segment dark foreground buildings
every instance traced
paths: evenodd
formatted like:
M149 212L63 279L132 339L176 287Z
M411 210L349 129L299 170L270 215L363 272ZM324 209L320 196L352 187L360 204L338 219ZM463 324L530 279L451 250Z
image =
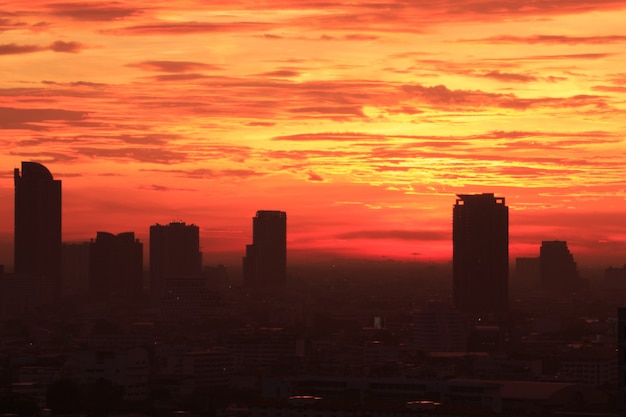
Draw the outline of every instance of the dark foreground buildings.
M496 197L492 194L459 195L453 210L453 295L455 306L460 310L475 315L496 315L506 311L508 307L508 208L503 197Z
M287 255L286 232L286 213L281 211L274 211L260 210L253 219L253 243L246 246L246 255L243 260L244 285L252 287L269 287L284 286L286 282L286 261Z
M33 162L22 162L21 173L17 167L14 171L15 191L15 231L14 240L15 250L14 257L16 274L40 278L51 291L50 296L56 296L60 293L62 247L61 226L61 180L55 180L49 170L43 165Z

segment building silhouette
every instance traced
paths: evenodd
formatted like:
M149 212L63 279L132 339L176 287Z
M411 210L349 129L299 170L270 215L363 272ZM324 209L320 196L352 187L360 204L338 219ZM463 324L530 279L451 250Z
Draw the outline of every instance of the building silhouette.
M49 170L43 165L33 162L22 162L20 171L17 167L14 171L15 193L14 267L16 274L38 277L50 291L50 296L58 296L60 292L62 263L62 240L61 229L62 219L61 180L55 180Z
M91 244L90 252L89 283L90 294L99 299L118 299L134 297L140 294L143 286L143 244L135 237L134 232L127 232L116 235L108 232L97 232L97 237Z
M575 289L580 287L582 283L573 256L569 250L566 241L556 241L543 241L540 250L541 285L544 290L551 292L561 292L564 290Z
M532 288L536 289L540 285L541 271L540 257L517 257L515 264L515 278L518 285L524 288Z
M287 255L286 232L286 212L261 210L257 212L253 220L253 243L246 246L246 255L243 260L244 285L252 287L272 287L286 285L286 263Z
M619 307L617 314L617 346L616 353L618 357L618 367L617 371L618 379L618 391L616 396L618 415L622 416L626 415L626 307Z
M459 195L453 208L453 297L456 308L472 315L496 315L507 310L508 306L508 208L503 197L495 197L494 194L483 193L471 195Z
M62 294L69 296L83 296L87 294L89 290L90 254L91 248L91 242L69 243L65 242L62 246Z
M178 277L198 277L202 272L202 255L200 251L199 227L192 224L187 225L183 222L173 222L168 225L162 225L158 224L150 226L150 247L149 251L150 257L150 289L152 294L158 296L162 294L164 284L166 279Z
M626 264L622 268L618 268L610 267L606 268L604 274L604 282L605 288L613 290L626 290Z

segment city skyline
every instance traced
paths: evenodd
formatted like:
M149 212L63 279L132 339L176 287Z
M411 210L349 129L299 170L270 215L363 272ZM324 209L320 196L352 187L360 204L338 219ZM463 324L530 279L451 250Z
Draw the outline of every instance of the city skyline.
M0 157L0 244L0 263L10 268L13 258L13 170L23 161L42 162L63 182L63 241L72 242L91 240L98 231L133 232L147 243L150 224L183 221L200 226L201 248L209 264L241 259L251 238L249 217L258 210L281 210L290 214L289 259L345 257L449 262L452 256L450 207L456 194L494 193L506 197L510 212L510 258L535 256L542 241L566 240L579 265L623 266L626 243L624 124L623 22L626 17L626 4L607 0L589 4L552 0L525 7L509 2L447 2L443 5L389 0L374 3L242 2L209 6L203 2L135 2L131 5L100 1L72 2L6 2L0 15L0 128L5 151Z
M504 204L504 197L499 197L495 198L493 193L484 193L480 194L457 194L456 203L452 206L453 210L451 229L452 256L448 259L428 259L428 262L454 262L454 253L455 239L454 224L460 213L460 209L464 209L467 202L487 200L494 198L501 204ZM154 243L152 237L155 228L166 229L179 227L186 228L195 229L197 244L201 247L200 243L202 240L200 234L201 227L194 224L187 225L183 220L173 220L167 225L160 225L158 222L149 226L149 232L146 240L137 238L137 242L147 242L144 258L147 256L148 261L144 262L144 267L150 266L148 264L152 258L150 255L152 251L151 245ZM45 181L49 181L56 184L60 192L60 180L56 180L52 181L52 175L47 167L37 162L27 161L22 161L22 171L28 172L26 178L35 178L36 175L43 176ZM268 214L271 218L274 214L281 216L283 224L286 219L286 212L273 210L257 210L256 215L253 219L253 225L250 236L254 243L255 230L260 225L264 223L259 221ZM71 244L92 243L97 241L100 235L130 235L135 236L135 230L128 230L121 232L112 233L108 231L99 230L94 232L97 235L81 241L67 241L63 240L63 244ZM238 252L232 257L226 257L227 261L236 263L243 258L244 262L250 249L254 244L247 243L243 252L243 256ZM211 264L202 261L203 254L212 258L217 255L216 259L210 259L216 263L222 263L226 259L220 259L219 254L224 252L212 253L201 252L197 254L200 260L200 264L205 265ZM296 256L296 263L305 260L311 261L315 259L316 253L311 251L310 257L303 251L300 256ZM16 191L16 199L18 183L22 182L22 176L19 176L19 169L15 168L14 172ZM516 256L508 260L509 267L513 267L517 259L523 259L525 256ZM395 258L395 260L416 262L415 252L412 258L406 259L402 257ZM543 239L535 249L542 252L546 241ZM590 266L598 268L604 268L608 266L606 265L600 263ZM290 240L287 237L286 230L283 229L285 244ZM561 243L567 245L566 241L556 241L555 239L554 243ZM354 258L369 259L365 256L355 256ZM508 215L507 213L506 226L507 233L508 235ZM1 265L13 266L12 261ZM510 243L507 235L507 250L509 249ZM62 199L59 191L58 200L58 205ZM508 214L508 206L504 206ZM280 228L286 228L284 223ZM62 211L56 215L62 215ZM54 209L51 214L54 216ZM264 231L263 234L267 233L269 231ZM468 209L468 213L472 210ZM141 232L136 235L141 235ZM351 256L346 257L351 259ZM386 259L386 256L381 257Z

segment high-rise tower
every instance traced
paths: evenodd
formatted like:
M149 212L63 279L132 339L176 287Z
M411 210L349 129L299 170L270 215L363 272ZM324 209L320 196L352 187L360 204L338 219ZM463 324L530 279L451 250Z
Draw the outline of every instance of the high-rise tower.
M90 267L89 290L92 295L102 300L111 299L130 298L138 296L141 292L143 284L143 244L135 237L134 232L126 232L115 235L107 232L97 232L96 240L91 242L90 255Z
M471 195L458 195L453 211L453 297L457 308L473 315L496 314L506 311L508 307L508 208L505 204L505 199L491 194L484 193Z
M582 283L573 256L569 250L566 241L543 241L540 250L540 264L541 286L545 291L561 293L565 291L581 288Z
M244 284L253 287L264 287L283 286L286 282L286 263L287 255L286 232L286 213L281 211L274 211L260 210L253 219L253 243L246 246L246 255L243 260Z
M150 291L157 296L161 295L162 287L167 278L196 277L202 273L202 255L200 251L199 234L199 227L192 224L188 225L183 222L173 222L168 225L162 225L158 224L150 226Z
M62 220L61 201L61 180L55 180L49 170L43 165L33 162L22 162L20 171L17 167L14 171L15 193L15 219L14 250L15 272L18 274L35 276L45 280L50 287L51 295L58 295L60 291L62 248L61 225Z

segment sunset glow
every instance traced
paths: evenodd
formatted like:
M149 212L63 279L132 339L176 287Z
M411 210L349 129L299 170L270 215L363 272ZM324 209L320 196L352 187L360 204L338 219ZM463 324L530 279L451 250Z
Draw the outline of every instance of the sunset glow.
M241 259L251 238L251 219L257 210L287 211L289 259L342 256L413 261L448 261L451 256L451 216L456 194L494 193L505 198L510 211L510 256L538 256L541 240L566 240L578 263L620 266L626 262L626 31L626 2L616 0L568 1L457 0L444 2L395 0L336 2L272 0L214 2L192 1L0 1L0 140L2 144L0 194L0 264L12 265L13 205L13 170L23 161L43 162L63 185L63 241L87 241L99 231L132 231L147 244L149 225L179 220L199 225L205 263L215 264Z

